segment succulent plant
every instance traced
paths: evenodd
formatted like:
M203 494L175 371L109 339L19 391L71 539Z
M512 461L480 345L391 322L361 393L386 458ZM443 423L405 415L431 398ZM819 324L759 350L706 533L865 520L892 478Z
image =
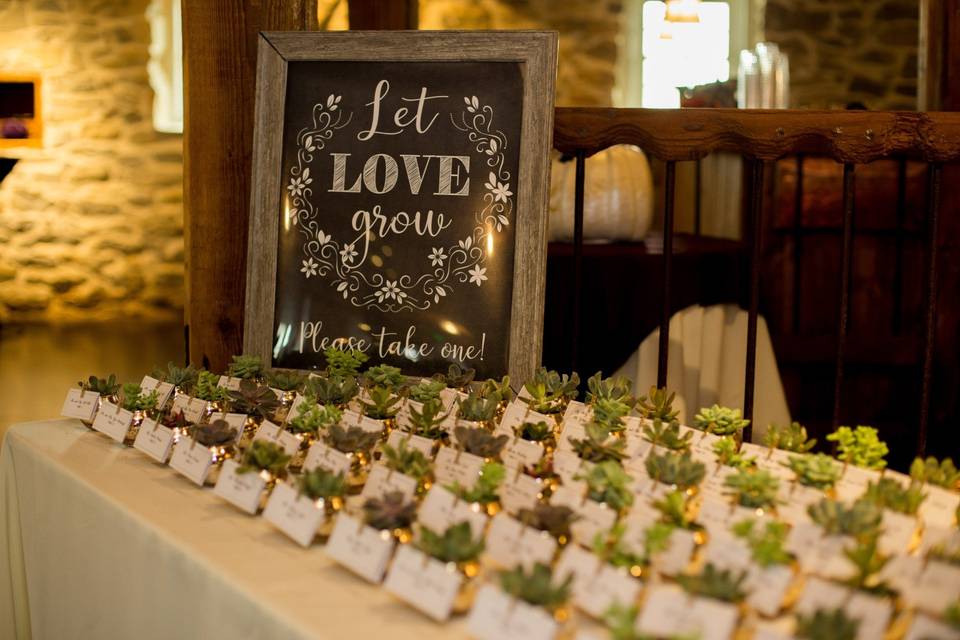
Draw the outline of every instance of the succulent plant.
M878 541L877 536L869 536L858 540L853 547L844 549L844 555L854 566L857 572L846 582L852 587L878 595L892 595L891 589L884 583L879 574L887 563L889 559L881 554L878 548Z
M567 506L560 506L538 503L534 507L520 509L517 514L517 519L525 525L547 533L559 540L569 540L571 536L571 525L581 517Z
M772 521L760 523L748 518L734 525L731 529L736 536L743 538L750 548L753 560L761 567L790 564L792 558L784 547L788 526L782 522Z
M596 401L593 405L593 421L605 425L611 432L616 433L622 432L625 427L622 419L630 413L631 407L618 399L602 398Z
M379 439L380 433L365 430L357 426L350 426L345 428L339 424L334 424L329 427L324 437L325 442L330 446L339 451L346 454L360 452L369 453Z
M264 365L262 360L259 356L251 355L237 355L232 357L232 361L228 367L228 375L233 377L252 380L262 376L264 369Z
M446 437L447 432L442 425L449 412L445 411L443 404L438 398L423 403L421 410L417 410L414 406L409 406L409 420L411 427L411 433L434 440L438 440Z
M369 367L362 377L365 385L373 387L384 387L391 391L400 387L404 381L404 377L400 369L396 367L384 364Z
M807 430L799 422L792 422L789 426L781 427L774 425L769 425L767 432L764 434L763 443L768 447L798 453L805 453L811 450L816 444L816 438L808 439L807 434Z
M649 476L659 482L675 486L679 489L684 491L699 484L704 478L706 471L705 465L693 459L689 453L680 454L671 452L667 452L663 454L652 454L645 460L645 467Z
M239 388L228 392L229 397L233 403L234 410L243 413L269 418L280 405L279 400L274 392L266 385L261 385L249 378L243 378L240 382Z
M831 457L823 453L813 454L808 453L798 456L791 456L785 466L789 467L795 474L800 484L820 489L832 488L840 476L842 470Z
M458 413L458 417L465 420L477 422L487 422L493 419L499 407L499 399L484 397L476 392L472 392L460 402Z
M756 458L739 453L739 448L737 443L732 437L722 437L715 442L712 449L717 458L718 462L722 465L731 467L737 469L746 469L756 467Z
M287 429L294 433L299 433L317 435L322 431L341 421L342 417L342 412L334 406L321 406L314 403L305 402L299 406L297 415L287 423Z
M554 433L554 427L543 421L533 422L527 421L515 427L514 431L517 436L525 440L536 442L542 442L553 437Z
M483 458L498 459L503 449L510 439L508 435L504 434L497 435L483 428L472 428L457 426L454 431L455 438L464 451Z
M330 347L324 350L324 356L327 363L327 373L332 378L352 378L356 377L361 366L369 359L367 355L360 350L352 349L345 350L335 347Z
M437 374L435 378L444 382L448 388L459 389L464 389L473 381L476 373L474 369L468 368L462 368L456 364L451 364L446 374Z
M688 530L701 528L694 521L691 515L691 510L690 499L685 492L678 490L673 490L654 502L653 506L661 515L661 522L677 528L688 529Z
M298 479L298 492L312 500L327 499L338 497L342 498L346 491L346 479L343 473L335 473L318 466L312 470L304 472Z
M823 497L819 502L810 505L807 510L808 514L812 520L822 528L827 535L848 535L859 539L877 536L882 520L882 512L873 502L866 500L858 500L848 509L843 503Z
M130 411L137 411L152 412L156 410L159 398L156 389L146 394L143 393L138 383L127 383L122 386L121 393L121 407Z
M679 411L673 410L672 405L675 398L675 393L668 393L666 389L659 389L652 386L649 395L640 398L637 403L637 409L643 417L649 420L654 420L658 419L665 423L672 423L676 421Z
M827 435L827 440L836 443L839 460L858 467L870 469L883 469L886 465L885 457L889 451L885 442L879 440L878 433L875 428L866 426L857 426L854 430L847 426L840 426L834 433Z
M396 447L386 444L382 448L382 462L390 469L414 478L419 481L430 473L431 467L431 462L421 451L408 446L407 440L401 440Z
M917 482L933 484L952 490L960 489L960 471L956 467L951 458L946 458L939 462L931 456L924 459L917 457L910 466L910 477Z
M161 425L169 429L173 429L184 433L190 426L189 422L182 411L177 411L168 413L162 416L160 422Z
M602 373L598 372L592 376L587 380L588 392L586 398L588 403L593 404L602 399L608 399L617 400L632 407L636 404L637 400L631 395L632 385L631 381L627 378L622 376L606 378L602 378Z
M237 434L237 429L224 420L218 419L206 424L199 424L192 427L192 437L200 444L208 447L223 446L236 440Z
M370 527L380 530L408 529L416 518L416 505L413 501L407 500L402 492L396 491L387 493L379 498L371 498L366 500L363 505L364 520Z
M361 401L362 408L365 415L371 418L379 420L387 420L393 418L400 409L400 403L402 399L399 395L394 395L390 387L377 385L370 388L368 391L369 402L365 401Z
M535 371L532 379L526 385L542 386L548 396L552 396L566 400L574 400L578 395L578 389L580 381L579 376L576 372L569 374L562 374L553 370L549 370L544 367L541 367Z
M625 449L626 443L623 439L611 438L609 428L600 423L590 422L585 426L585 439L571 439L570 443L579 457L588 462L619 461L626 457Z
M528 574L520 564L512 570L499 572L500 587L506 593L514 598L521 600L531 605L544 608L552 612L564 606L569 598L571 590L574 574L570 573L562 582L555 584L553 580L552 569L547 565L536 562Z
M304 395L323 405L344 406L359 393L359 386L353 377L331 375L327 377L309 377L304 384Z
M744 583L747 577L746 571L736 572L730 569L719 569L711 563L707 563L699 575L677 575L677 582L689 593L726 602L739 603L745 598Z
M181 367L172 362L169 362L166 370L158 368L154 371L153 376L158 379L173 385L176 388L188 393L192 390L196 382L198 375L198 371L192 364L185 367Z
M617 461L607 460L594 465L585 473L578 474L574 479L585 481L588 489L587 494L590 499L607 505L617 511L624 509L632 505L634 498L631 488L633 479L624 470Z
M462 487L457 481L447 487L451 492L460 497L463 501L484 505L499 501L498 492L499 488L506 476L506 470L504 466L495 462L485 462L480 469L479 477L471 488Z
M306 375L297 371L287 370L279 370L276 369L265 372L265 380L269 387L283 391L298 391L303 385L306 379Z
M408 393L408 397L412 400L423 403L433 400L439 400L440 396L440 392L444 390L446 386L444 382L437 380L422 380L416 384L410 387Z
M623 605L618 601L609 608L603 615L603 621L608 629L611 640L654 640L653 637L643 634L636 630L636 621L639 611L637 605Z
M728 408L715 404L711 407L702 408L694 418L694 427L712 434L724 436L739 434L751 422L743 418L740 409Z
M100 378L93 375L89 376L88 380L79 382L80 388L87 391L91 391L106 397L117 395L120 391L121 385L117 380L115 374L110 374L108 378Z
M907 488L891 478L881 478L876 482L870 482L863 496L864 499L874 502L878 507L909 515L915 515L926 496L922 490L922 485L913 480Z
M693 433L689 431L685 432L681 435L680 425L677 421L667 422L663 421L658 417L654 417L651 422L644 425L643 430L643 434L646 439L655 445L662 446L675 451L685 450L689 449L693 437Z
M770 508L776 505L779 486L779 480L766 470L758 470L754 471L743 469L736 473L728 476L723 484L730 490L738 505L749 508Z
M448 527L443 534L438 534L425 527L420 530L420 539L417 545L422 552L442 562L452 562L459 563L477 561L484 548L484 541L482 537L474 538L469 523L465 521Z
M842 606L835 609L817 609L814 613L807 615L801 614L797 616L796 637L814 640L855 640L858 635L860 620L848 617Z
M615 567L629 569L634 576L640 575L635 569L649 565L652 555L666 548L669 543L669 536L673 529L668 525L658 524L652 540L648 534L644 539L651 542L650 548L645 548L644 553L638 553L626 546L623 541L623 537L626 530L625 524L621 522L616 524L606 533L597 533L594 538L591 547L593 553L606 563ZM666 538L662 533L666 531Z
M199 371L196 383L193 392L194 397L209 402L219 402L229 399L229 393L227 388L218 386L219 376L208 371L203 370Z
M276 476L284 473L286 466L291 458L280 445L269 441L261 440L254 440L244 454L240 465L237 469L237 473L242 474L253 472L266 471Z
M944 621L951 627L956 630L960 631L960 598L957 601L948 606L944 614Z
M510 385L510 380L509 376L504 376L500 381L492 378L483 381L479 389L479 394L486 398L494 399L501 404L508 403L513 397L513 391Z

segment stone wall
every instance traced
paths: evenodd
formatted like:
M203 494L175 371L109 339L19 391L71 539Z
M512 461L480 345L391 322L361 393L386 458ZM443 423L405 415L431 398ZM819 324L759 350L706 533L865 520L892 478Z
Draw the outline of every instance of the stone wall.
M42 149L1 150L0 154L15 153L23 159L0 185L0 320L97 320L143 316L161 320L182 317L183 295L182 137L154 132L151 121L153 95L147 76L149 29L145 16L148 0L0 0L0 71L40 73L43 85L44 140Z
M551 29L559 31L560 35L556 105L561 106L610 106L615 79L615 68L622 4L619 0L463 0L419 0L419 25L421 29Z
M765 26L767 40L778 43L790 56L792 106L802 108L842 107L857 100L872 109L916 109L919 0L767 0Z

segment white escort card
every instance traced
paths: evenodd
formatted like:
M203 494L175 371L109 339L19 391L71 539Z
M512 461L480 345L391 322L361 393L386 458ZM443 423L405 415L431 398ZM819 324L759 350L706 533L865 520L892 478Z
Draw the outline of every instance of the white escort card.
M797 557L800 566L803 571L828 578L841 579L848 578L851 570L849 562L843 552L845 548L855 546L855 542L850 536L834 535L827 536L819 526L811 522L797 524L791 528L784 545L785 549Z
M856 636L857 640L870 640L883 637L893 615L893 606L891 602L884 598L870 595L860 591L853 591L844 608L849 617L860 620Z
M579 424L582 426L588 423L592 418L592 407L578 401L570 401L563 415L562 424L564 428L571 424Z
M696 547L697 539L694 532L686 529L675 529L670 536L667 549L654 555L652 563L655 570L665 575L672 576L684 572L690 563L690 559Z
M301 407L307 403L307 397L297 392L284 419L284 425L298 416Z
M564 486L583 482L574 480L574 478L582 473L588 472L591 465L585 462L575 454L571 452L555 451L553 459L553 471L562 481Z
M125 439L133 420L133 412L105 400L102 404L100 409L95 417L92 425L94 429L109 436L112 439L120 443Z
M243 435L244 429L248 415L241 413L236 413L220 412L209 415L209 422L212 423L218 420L222 420L236 430L236 434L235 443L239 443Z
M596 534L608 531L616 522L617 512L605 504L588 499L581 493L572 490L568 486L561 486L551 495L550 504L556 506L566 506L573 510L579 517L571 526L571 531L575 540L585 546L590 546Z
M512 569L520 564L527 570L537 562L550 566L557 548L556 540L547 533L528 527L502 511L492 518L489 530L486 537L485 555L495 564L506 569Z
M309 547L325 518L325 510L314 501L304 495L300 495L296 489L284 481L278 481L275 486L268 500L262 516L286 535L303 547Z
M533 508L539 500L541 491L541 483L535 478L524 474L518 468L514 474L509 474L499 488L499 493L501 506L505 512L516 515L523 508Z
M346 428L353 427L358 427L367 432L376 433L382 433L385 428L385 424L383 420L378 420L350 410L347 410L342 413L341 425Z
M536 465L541 459L545 452L544 448L538 443L511 436L511 440L506 443L501 455L504 466L509 469L523 468Z
M186 420L191 423L196 423L200 421L204 414L207 406L207 402L201 399L192 397L185 395L179 395L174 398L171 410L173 413L182 412Z
M928 640L932 639L943 640L960 640L960 630L949 626L944 623L926 615L920 614L915 616L904 640Z
M880 472L872 470L860 468L849 464L835 485L836 496L838 500L845 502L853 502L862 496L870 483L877 483L881 477Z
M555 566L553 574L555 582L565 581L569 575L573 575L573 590L577 589L579 585L588 585L599 571L601 564L599 557L576 545L567 545L561 553Z
M799 454L777 449L773 449L750 443L743 443L739 452L743 455L755 458L758 469L767 471L783 481L792 481L795 475L788 467L790 457L801 455Z
M151 376L147 375L142 380L140 385L141 393L147 395L155 390L158 395L157 407L162 408L169 399L174 391L174 385L159 380Z
M448 619L463 578L454 566L441 562L422 553L410 545L400 545L384 583L384 588L390 593L424 613L436 621L443 622Z
M568 424L565 423L559 437L557 444L557 451L566 452L574 452L573 440L584 440L586 437L585 425L575 422Z
M475 602L466 622L468 634L479 640L553 640L558 634L558 623L547 611L511 597L492 584L486 584L479 590Z
M331 535L325 547L325 552L332 559L357 575L372 583L378 584L382 581L395 546L395 539L387 532L379 531L345 513L339 513Z
M418 514L418 522L423 526L438 534L443 534L448 528L461 522L467 521L470 525L472 534L474 538L482 537L487 524L488 518L486 514L471 508L470 504L461 500L451 492L440 486L434 485L427 494L420 507Z
M284 430L279 426L265 419L259 427L256 432L253 439L254 442L259 440L269 442L280 446L286 454L291 456L296 453L299 449L301 441L293 434Z
M792 486L781 482L778 498L777 514L780 519L788 524L795 525L812 522L808 512L810 505L817 503L825 497L823 492L818 489L798 484Z
M247 513L253 515L257 513L262 495L266 485L265 479L256 470L245 473L238 473L239 463L232 459L224 462L223 466L214 489L215 494L223 498Z
M230 377L225 375L221 375L218 380L217 386L223 388L234 391L239 390L242 379L237 377Z
M552 427L555 423L552 417L532 410L528 404L517 397L506 408L497 429L498 432L501 431L513 436L516 428L527 422L534 423L544 422Z
M918 513L925 523L929 526L935 526L952 527L955 521L957 508L960 503L960 494L948 490L938 486L927 484L924 488L928 497L921 503Z
M718 464L706 465L707 469L706 474L699 486L699 492L705 499L709 497L713 499L725 499L728 494L729 490L725 485L726 478L732 475L736 475L737 470L731 467Z
M956 602L960 580L960 567L943 562L931 560L927 564L919 580L918 588L909 595L916 599L915 606L920 610L936 615L942 615L948 606Z
M628 606L635 602L642 587L641 581L628 573L626 569L618 568L604 564L591 580L576 585L574 589L574 603L582 610L597 619L601 619L610 608L617 604Z
M484 459L478 456L449 447L441 447L436 456L434 467L434 476L437 484L443 486L451 485L457 482L462 488L469 489L474 487L480 475L480 471L484 463Z
M794 580L794 573L788 565L773 565L766 567L761 567L753 564L749 567L747 578L744 585L748 593L746 601L752 608L762 615L772 617L779 613L787 593Z
M882 529L878 543L880 551L885 555L890 555L912 551L914 536L919 524L916 517L884 509L882 520Z
M166 463L170 456L175 438L174 431L159 424L157 420L145 418L140 427L133 446L138 450L146 454L158 462Z
M302 468L305 472L313 471L317 466L335 474L343 473L345 476L350 473L351 462L351 458L347 455L329 446L322 442L316 441L309 449L303 463Z
M731 638L739 617L737 606L733 604L702 597L691 597L674 585L653 585L635 625L638 631L660 637L669 637L694 635L701 640L727 640Z
M406 498L413 499L419 482L412 477L393 470L380 463L375 463L371 468L366 482L360 496L365 499L379 498L388 493L399 492Z
M421 436L413 435L394 430L388 435L387 444L397 450L404 441L408 449L412 449L420 451L427 459L431 459L433 455L433 451L434 441Z
M100 397L98 393L77 388L71 388L67 393L61 411L61 416L71 418L79 419L85 422L92 422L98 406L98 401Z
M744 540L725 530L720 530L715 532L711 532L708 540L701 552L705 563L709 563L720 569L731 569L738 570L745 569L751 564L752 558L751 550Z
M450 388L445 388L440 393L440 398L441 402L447 411L450 411L452 416L456 414L457 407L462 400L467 397L467 394L458 390Z
M199 486L203 486L213 462L213 457L209 449L189 437L185 437L180 439L175 446L170 461L170 467Z

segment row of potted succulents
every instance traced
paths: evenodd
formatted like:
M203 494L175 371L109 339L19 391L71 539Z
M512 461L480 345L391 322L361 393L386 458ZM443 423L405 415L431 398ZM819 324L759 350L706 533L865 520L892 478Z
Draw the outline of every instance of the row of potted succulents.
M541 369L515 392L508 378L480 381L457 365L430 379L408 379L390 365L367 366L363 352L328 350L326 370L309 374L267 369L257 357L236 356L224 375L171 365L136 384L92 376L69 394L63 411L165 463L252 514L259 513L303 546L323 541L331 558L439 620L472 608L466 624L475 637L677 637L725 638L752 633L754 637L864 638L905 632L907 637L960 637L960 529L960 473L950 460L917 459L907 475L885 469L886 446L871 427L842 427L826 437L834 453L813 452L816 443L801 425L770 426L760 444L741 442L747 422L738 410L717 406L700 409L689 426L679 424L671 393L661 388L635 398L630 380L592 376L579 403L580 376ZM432 580L433 591L413 587Z

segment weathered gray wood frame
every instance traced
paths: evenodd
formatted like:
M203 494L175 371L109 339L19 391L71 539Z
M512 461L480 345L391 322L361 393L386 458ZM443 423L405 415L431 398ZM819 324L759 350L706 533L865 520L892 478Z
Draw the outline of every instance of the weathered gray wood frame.
M286 94L287 62L300 60L363 61L491 61L520 63L524 86L515 231L515 248L508 373L514 381L521 384L533 374L541 359L546 261L549 154L552 139L557 47L557 32L536 31L489 32L481 31L382 31L358 32L261 32L258 44L257 84L244 326L244 352L271 362L276 291L278 233L282 194L281 171L284 109Z

